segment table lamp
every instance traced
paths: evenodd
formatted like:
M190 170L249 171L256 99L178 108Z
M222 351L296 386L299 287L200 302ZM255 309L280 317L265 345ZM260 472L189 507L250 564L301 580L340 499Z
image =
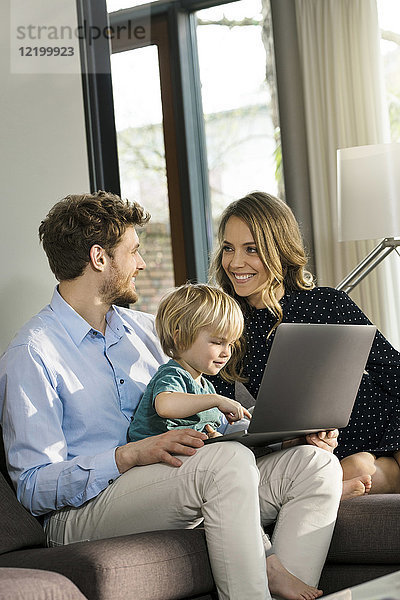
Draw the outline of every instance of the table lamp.
M390 143L377 145L359 146L337 150L337 179L338 225L339 241L349 241L384 238L367 256L336 288L348 293L357 285L389 254L394 250L399 254L400 238L400 143Z

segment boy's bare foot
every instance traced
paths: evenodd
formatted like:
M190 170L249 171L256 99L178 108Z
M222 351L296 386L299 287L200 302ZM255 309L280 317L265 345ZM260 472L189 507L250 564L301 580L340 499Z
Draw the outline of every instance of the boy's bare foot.
M343 489L341 499L344 500L352 498L369 493L371 489L372 484L372 480L370 475L364 475L343 481Z
M308 585L290 573L282 564L276 555L267 556L267 569L268 585L272 596L278 596L287 600L313 600L321 596L323 592L314 587Z

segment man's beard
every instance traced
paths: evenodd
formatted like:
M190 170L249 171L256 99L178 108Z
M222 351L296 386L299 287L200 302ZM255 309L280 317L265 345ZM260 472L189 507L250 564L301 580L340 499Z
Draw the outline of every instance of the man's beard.
M100 291L101 296L104 303L109 304L124 305L137 303L138 297L136 291L131 286L131 277L127 278L122 276L115 266L109 280L104 283Z

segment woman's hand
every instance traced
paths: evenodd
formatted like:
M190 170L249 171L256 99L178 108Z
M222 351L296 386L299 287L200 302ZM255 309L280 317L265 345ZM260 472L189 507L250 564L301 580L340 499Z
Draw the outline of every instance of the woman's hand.
M308 444L314 445L332 453L338 445L338 441L339 431L336 429L329 431L323 431L316 433L307 435L306 440Z
M304 437L299 438L295 438L291 440L284 441L282 444L282 449L286 449L294 446L307 444L314 445L329 452L333 452L338 445L338 439L339 431L336 429L328 431L323 431L316 433L310 434Z

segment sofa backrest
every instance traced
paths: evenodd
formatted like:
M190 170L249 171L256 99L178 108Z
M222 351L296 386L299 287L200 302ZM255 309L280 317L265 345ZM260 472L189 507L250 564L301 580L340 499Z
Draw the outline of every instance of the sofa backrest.
M19 503L13 490L10 484L10 480L7 473L3 442L2 432L0 427L0 467L1 471L0 476L0 554L16 550L25 548L45 545L46 537L43 529L37 520Z
M7 470L7 466L5 453L3 439L2 431L2 427L0 425L0 472L4 477L11 487L13 488L12 482L10 478Z

